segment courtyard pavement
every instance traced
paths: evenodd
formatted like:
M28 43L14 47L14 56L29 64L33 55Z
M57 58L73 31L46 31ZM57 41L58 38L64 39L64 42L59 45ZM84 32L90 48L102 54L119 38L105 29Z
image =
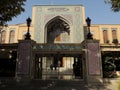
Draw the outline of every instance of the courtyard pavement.
M104 84L87 84L81 80L77 80L77 79L75 80L38 80L24 81L8 80L0 80L0 90L119 90L118 87L118 82L120 82L120 79L111 79L107 80L109 79L104 80Z
M1 81L0 86L0 90L88 90L87 87L87 86L84 82L80 81L65 80L38 80L24 81L12 81L8 80L10 81Z

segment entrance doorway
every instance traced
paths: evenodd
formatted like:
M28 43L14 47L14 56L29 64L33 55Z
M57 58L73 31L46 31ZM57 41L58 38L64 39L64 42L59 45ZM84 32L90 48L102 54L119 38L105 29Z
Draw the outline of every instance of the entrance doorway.
M36 75L35 73L36 77L34 78L39 79L56 79L71 80L76 78L79 79L83 79L82 61L82 57L81 56L83 55L74 56L76 55L71 56L71 55L47 55L45 56L46 55L42 56L36 57L35 67Z

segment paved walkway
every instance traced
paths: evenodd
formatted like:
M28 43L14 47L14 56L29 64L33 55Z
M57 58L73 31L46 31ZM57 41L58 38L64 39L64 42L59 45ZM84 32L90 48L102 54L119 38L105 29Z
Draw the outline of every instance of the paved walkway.
M78 80L39 80L23 81L19 81L11 80L7 81L6 79L6 81L4 80L2 81L1 79L0 84L0 90L118 90L118 82L120 82L120 79L107 79L105 80L104 81L104 86L103 84L99 85L95 84L88 85L82 81Z
M110 79L104 79L104 81L105 85L108 90L120 90L119 84L120 82L120 78L112 78Z
M87 87L87 86L84 82L80 81L74 81L76 80L72 81L68 80L69 81L63 80L34 80L30 81L19 81L21 82L11 81L1 82L0 86L0 90L88 90Z
M94 85L96 84L92 85L88 85L88 90L120 90L119 84L120 82L120 78L110 78L106 79L103 79L103 82L105 82L101 85L96 85L98 84Z

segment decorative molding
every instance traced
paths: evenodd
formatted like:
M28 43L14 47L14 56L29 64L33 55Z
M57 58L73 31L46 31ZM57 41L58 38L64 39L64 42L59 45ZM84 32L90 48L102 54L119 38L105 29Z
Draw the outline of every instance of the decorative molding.
M61 50L64 51L71 51L72 50L77 51L81 51L82 49L82 48L81 44L71 44L67 43L69 44L65 44L61 43L63 44L38 44L33 46L33 50L36 51L40 51L38 50L43 51L50 51L48 50L57 51Z
M62 17L66 20L71 24L73 24L73 18L72 14L63 14L59 15L51 14L47 14L43 17L45 18L44 21L45 24L52 19L57 16L61 16ZM66 23L67 23L67 22L66 21Z
M40 6L38 9L37 7L37 12L42 12L42 8Z
M73 15L71 14L61 14L62 18L63 17L68 21L69 21L70 24L73 24Z
M44 22L45 24L53 18L55 17L55 14L46 14L44 17Z
M54 12L62 12L65 11L63 12L68 11L70 10L67 8L61 7L63 8L57 8L53 7L55 8L48 8L47 10L52 12L56 11Z
M102 28L102 30L108 30L108 28Z
M75 11L77 12L80 12L80 7L75 7Z
M17 28L11 28L8 30L13 31L17 30L15 29Z
M117 30L117 28L111 28L111 30Z

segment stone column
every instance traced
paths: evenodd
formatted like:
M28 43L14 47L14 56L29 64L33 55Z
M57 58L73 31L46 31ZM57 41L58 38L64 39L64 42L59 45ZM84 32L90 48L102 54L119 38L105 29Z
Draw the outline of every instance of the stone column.
M31 40L20 40L18 44L18 57L16 67L16 78L22 80L26 80L27 78L27 80L31 78L32 77L31 74L32 76L32 71L31 71L33 66L32 53L32 46L35 42Z
M100 52L100 45L98 40L87 40L85 41L86 45L86 52L87 56L86 54L86 60L87 74L87 80L88 84L89 84L93 83L98 84L102 83L102 65L100 55L101 55Z

